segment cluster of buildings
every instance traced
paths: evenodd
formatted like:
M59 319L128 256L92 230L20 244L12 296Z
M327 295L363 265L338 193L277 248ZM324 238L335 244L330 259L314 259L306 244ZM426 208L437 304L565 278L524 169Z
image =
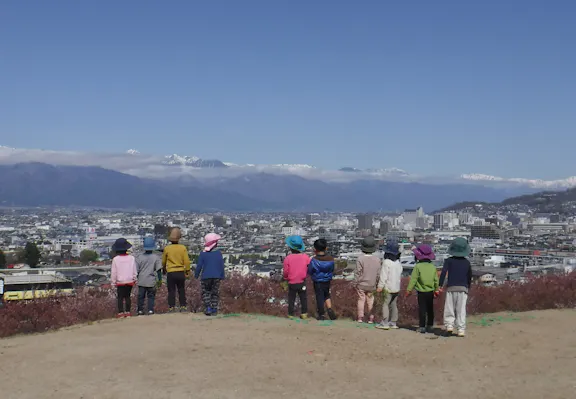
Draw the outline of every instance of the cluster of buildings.
M84 209L0 209L0 248L6 256L8 268L23 262L18 256L27 242L34 242L43 254L40 266L57 268L79 266L81 252L87 250L95 252L97 261L90 263L95 268L109 266L111 245L118 237L125 237L134 245L134 251L139 251L144 237L155 236L160 251L167 244L166 237L170 227L177 226L182 229L183 237L182 243L188 246L193 261L202 248L202 238L209 232L218 232L223 238L220 244L229 272L270 277L279 272L287 252L283 239L290 235L301 235L310 247L316 238L325 238L330 244L330 252L339 258L340 266L345 269L343 278L351 278L362 238L371 235L383 241L397 240L405 250L402 260L408 274L413 264L410 250L414 243L423 242L434 246L441 262L452 238L467 237L474 250L473 259L475 267L480 271L485 267L502 268L514 260L515 251L533 250L539 253L518 253L518 264L525 267L537 267L562 263L566 271L576 243L576 219L575 215L543 214L528 210L495 212L476 205L464 209L427 214L423 208L410 209L397 213L370 213L362 214L340 213L285 214L281 213L203 214L184 212L136 212ZM103 281L93 274L88 276L82 275L81 281ZM497 251L513 251L500 258L493 258L501 255Z

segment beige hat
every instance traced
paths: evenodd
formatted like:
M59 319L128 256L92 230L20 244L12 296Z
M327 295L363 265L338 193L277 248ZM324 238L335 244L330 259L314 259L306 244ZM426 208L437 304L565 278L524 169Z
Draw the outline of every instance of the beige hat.
M172 242L178 242L181 238L182 234L181 233L181 229L177 227L173 228L172 228L169 235L168 240Z

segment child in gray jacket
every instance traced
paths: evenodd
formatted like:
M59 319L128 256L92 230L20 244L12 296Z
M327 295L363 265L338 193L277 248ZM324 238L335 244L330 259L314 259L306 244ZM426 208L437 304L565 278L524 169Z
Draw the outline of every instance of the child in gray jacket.
M144 315L144 303L147 296L148 308L147 313L150 315L154 314L155 296L157 283L162 281L162 261L159 255L152 253L156 248L156 243L152 237L146 237L144 240L144 248L145 252L136 257L136 261L138 281L138 315Z

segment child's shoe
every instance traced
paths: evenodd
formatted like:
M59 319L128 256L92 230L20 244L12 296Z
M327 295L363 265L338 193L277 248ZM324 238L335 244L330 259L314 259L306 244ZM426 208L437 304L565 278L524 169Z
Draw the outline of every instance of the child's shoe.
M427 326L426 328L426 332L429 333L433 333L434 331L434 330L433 326Z
M173 313L177 312L176 308L174 307L170 307L168 311L168 313Z
M384 330L388 330L390 329L390 325L387 323L381 322L376 325L375 328Z
M294 320L297 318L293 315L288 315L288 319L293 320Z
M454 331L454 327L452 326L446 326L446 334L448 335L452 335Z
M399 328L396 323L392 322L389 325L390 329L399 329Z
M116 318L120 319L118 318L124 318L124 313L118 313L116 317Z
M426 328L422 327L421 327L417 329L417 332L423 334L427 333L426 332Z
M369 319L368 324L374 324L374 315L370 315Z
M457 336L462 338L465 337L465 332L464 330L460 330L457 332Z
M144 314L145 313L141 310L140 309L137 313L138 316L143 316Z
M317 319L318 321L322 321L326 320L325 316L323 315L319 315L318 317L317 315Z
M205 312L206 317L207 316L211 316L213 314L213 310L211 308L207 308Z
M153 310L149 310L148 313L149 317L151 315L154 315L154 311Z
M182 306L179 308L179 312L182 313L187 313L188 311L188 307L186 306Z
M125 312L124 314L124 318L130 318L131 316L130 312Z
M335 320L337 319L337 315L336 314L332 308L329 308L327 311L328 315L331 320Z
M304 314L301 314L300 318L303 320L307 320L308 318L308 314L306 313L302 313Z
M357 323L364 323L364 322L363 318L358 318L357 321Z

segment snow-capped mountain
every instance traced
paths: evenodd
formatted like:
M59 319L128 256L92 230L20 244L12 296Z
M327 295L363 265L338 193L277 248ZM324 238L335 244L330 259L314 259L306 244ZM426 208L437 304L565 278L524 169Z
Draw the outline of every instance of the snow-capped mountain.
M195 156L181 156L177 154L173 154L164 157L162 164L166 165L181 166L188 166L200 168L224 168L229 167L222 162L218 160L205 160Z
M134 149L130 149L126 151L126 154L133 155L140 155L140 152L138 150Z
M539 189L563 189L576 187L576 176L569 177L564 179L552 180L533 179L521 178L506 178L483 174L462 174L460 177L465 180L481 182L496 182L517 184Z
M396 168L390 168L378 169L370 168L365 170L351 167L344 167L339 169L339 171L343 172L362 173L366 173L371 175L386 176L392 176L399 177L403 176L407 177L411 175L402 169Z

